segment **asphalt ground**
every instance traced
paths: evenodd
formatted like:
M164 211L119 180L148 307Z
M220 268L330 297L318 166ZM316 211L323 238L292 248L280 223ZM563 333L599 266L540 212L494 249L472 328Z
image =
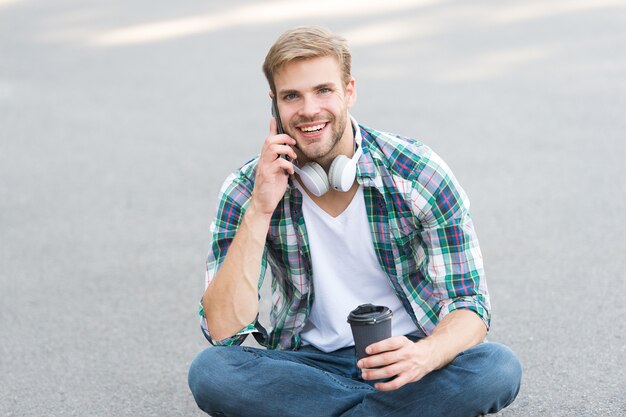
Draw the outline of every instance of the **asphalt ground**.
M523 387L517 400L502 416L624 416L626 412L625 338L626 196L626 2L613 0L495 1L392 0L384 1L298 1L165 2L0 0L0 416L200 416L186 384L188 364L207 344L199 331L196 307L204 286L204 264L209 242L209 226L221 182L228 173L258 153L268 129L270 104L260 66L270 44L285 28L308 23L323 24L346 36L352 45L359 98L352 114L364 125L415 137L430 145L448 162L470 196L473 216L485 259L494 314L490 339L507 344L519 355L524 368ZM267 321L268 300L264 297L261 316Z

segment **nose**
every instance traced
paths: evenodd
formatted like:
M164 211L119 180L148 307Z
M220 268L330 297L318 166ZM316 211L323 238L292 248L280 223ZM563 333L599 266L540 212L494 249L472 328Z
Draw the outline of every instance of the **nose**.
M315 117L320 111L320 104L316 98L311 96L304 96L301 107L299 112L302 117L311 118Z

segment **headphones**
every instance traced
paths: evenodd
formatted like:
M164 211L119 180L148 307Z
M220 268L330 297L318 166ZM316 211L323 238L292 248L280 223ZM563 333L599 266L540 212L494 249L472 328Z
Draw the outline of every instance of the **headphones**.
M362 147L359 145L351 159L344 155L339 155L333 159L327 176L322 166L315 162L309 162L299 169L294 163L294 171L298 174L303 185L313 194L318 197L322 196L329 191L330 187L338 191L345 192L349 191L353 184L356 174L357 163L362 153Z

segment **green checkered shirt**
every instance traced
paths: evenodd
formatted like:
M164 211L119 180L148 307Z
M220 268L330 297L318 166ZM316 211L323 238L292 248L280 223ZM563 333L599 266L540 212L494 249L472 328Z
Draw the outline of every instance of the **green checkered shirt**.
M490 306L481 253L469 210L469 200L445 162L428 147L418 141L359 126L361 132L355 136L364 150L357 167L357 180L363 187L367 213L375 251L381 267L388 277L389 283L418 328L428 335L445 315L457 309L468 309L476 312L489 328ZM207 330L205 319L201 320L204 334L211 343L217 345L241 344L248 334L254 334L269 349L298 349L301 344L300 334L307 321L314 299L310 248L302 210L302 194L291 184L273 214L268 232L258 284L260 289L268 263L272 274L272 305L270 313L271 332L267 333L257 320L238 332L235 336L222 340L213 340ZM253 188L258 158L255 158L227 178L221 190L216 217L212 225L212 242L207 262L207 285L215 275L224 259L250 201ZM200 305L200 316L205 315Z

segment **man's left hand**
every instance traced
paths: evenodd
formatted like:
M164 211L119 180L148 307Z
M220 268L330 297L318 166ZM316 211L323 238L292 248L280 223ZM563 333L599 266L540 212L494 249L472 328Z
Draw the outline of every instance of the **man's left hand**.
M440 359L427 338L414 343L404 336L396 336L373 344L367 347L366 352L369 356L360 360L357 365L362 369L362 379L367 380L375 380L396 377L388 382L375 383L375 388L381 391L389 391L397 389L408 383L417 381L440 366Z

